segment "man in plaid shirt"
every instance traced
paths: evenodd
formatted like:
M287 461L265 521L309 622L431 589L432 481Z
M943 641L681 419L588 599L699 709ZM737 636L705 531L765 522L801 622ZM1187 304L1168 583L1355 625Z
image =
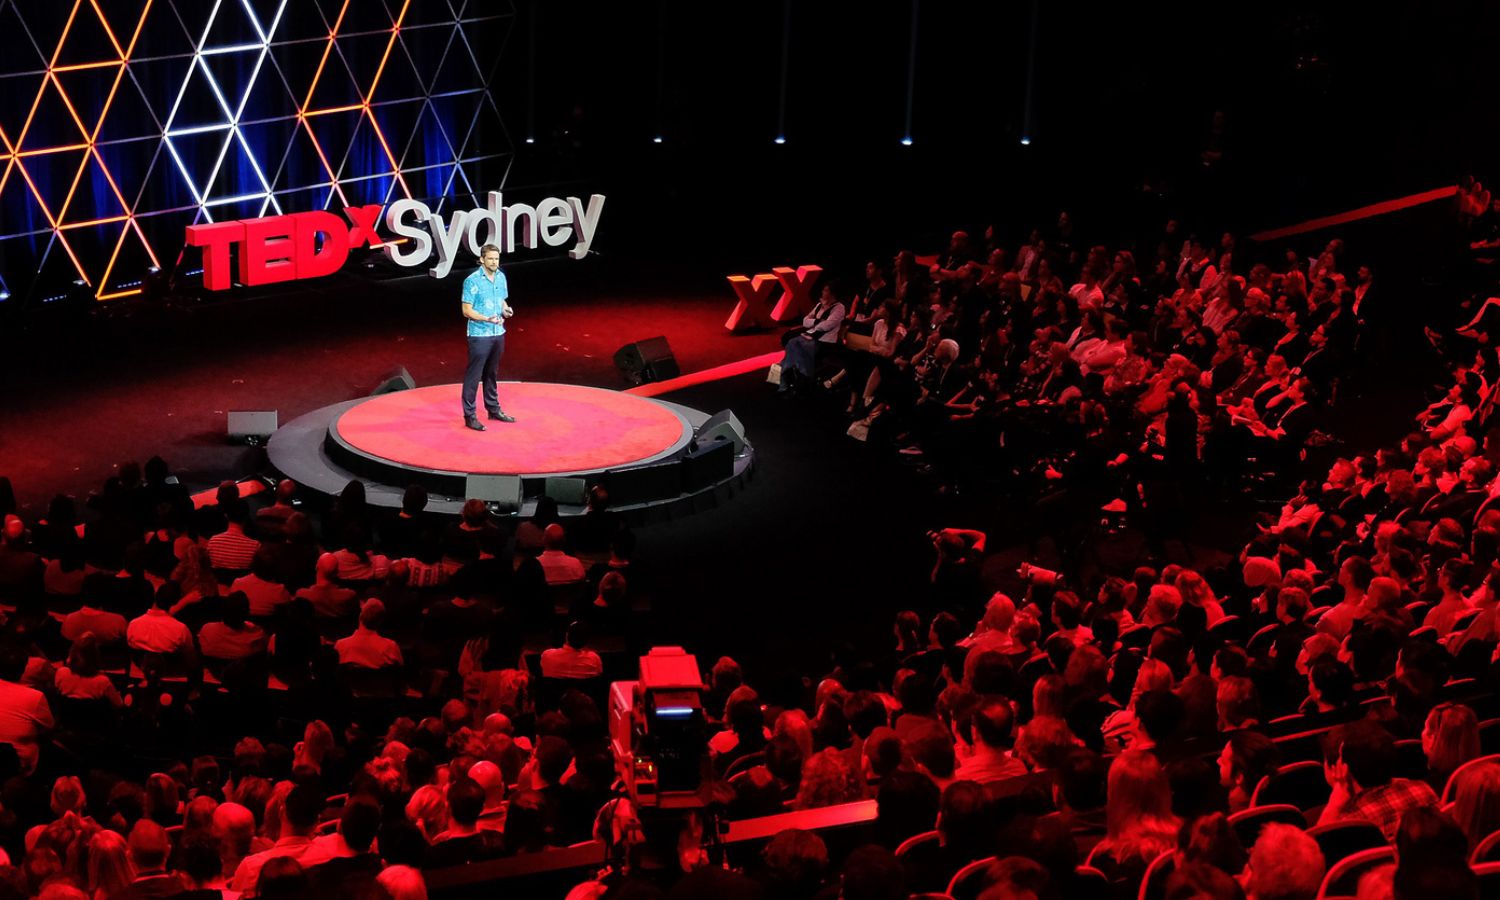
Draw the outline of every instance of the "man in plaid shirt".
M1374 722L1360 721L1332 729L1324 743L1325 774L1333 790L1318 824L1350 819L1369 821L1379 827L1388 840L1394 840L1402 816L1408 809L1439 806L1439 799L1426 782L1394 777L1398 759L1393 738L1384 728Z

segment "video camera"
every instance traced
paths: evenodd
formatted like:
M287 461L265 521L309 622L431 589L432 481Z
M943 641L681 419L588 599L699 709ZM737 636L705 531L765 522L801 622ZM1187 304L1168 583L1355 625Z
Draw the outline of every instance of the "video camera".
M1048 587L1056 586L1060 580L1060 576L1058 572L1026 562L1022 562L1017 570L1018 577L1027 584Z
M637 808L694 809L706 807L713 774L708 749L708 727L702 703L704 689L696 658L679 647L654 647L640 661L639 679L611 684L609 706L610 734L618 770L628 795Z

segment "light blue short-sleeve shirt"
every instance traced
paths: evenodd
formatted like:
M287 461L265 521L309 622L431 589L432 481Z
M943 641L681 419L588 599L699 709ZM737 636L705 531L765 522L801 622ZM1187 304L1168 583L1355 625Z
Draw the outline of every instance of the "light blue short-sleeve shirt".
M473 306L476 312L487 317L501 315L508 295L507 283L503 272L497 270L492 281L481 266L465 279L462 289L462 302ZM467 335L471 337L501 336L506 332L503 320L498 324L467 319Z

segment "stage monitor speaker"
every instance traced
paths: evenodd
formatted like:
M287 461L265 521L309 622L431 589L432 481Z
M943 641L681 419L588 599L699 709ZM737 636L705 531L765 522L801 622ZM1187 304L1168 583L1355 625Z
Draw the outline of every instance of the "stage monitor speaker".
M614 362L629 383L635 385L678 377L681 372L664 335L626 344L614 354Z
M606 473L605 484L609 494L611 507L625 506L678 497L682 490L682 471L680 458L671 461L623 469L611 470Z
M229 440L240 442L262 442L278 429L278 412L274 410L227 410L227 428Z
M403 366L398 366L386 374L368 396L377 396L416 388L415 382L407 369Z
M587 480L580 477L555 476L546 478L544 485L544 495L556 501L559 505L574 506L584 506L587 500Z
M696 449L685 455L682 460L682 479L684 492L695 493L733 477L735 453L733 442L727 438L709 442L700 442Z
M745 446L745 431L742 424L731 410L725 409L706 420L695 432L694 440L700 446L719 440L728 440L733 443L735 456L741 454Z
M498 507L503 511L512 512L520 510L522 499L522 481L519 476L509 475L470 475L466 477L465 492L466 499L478 499Z

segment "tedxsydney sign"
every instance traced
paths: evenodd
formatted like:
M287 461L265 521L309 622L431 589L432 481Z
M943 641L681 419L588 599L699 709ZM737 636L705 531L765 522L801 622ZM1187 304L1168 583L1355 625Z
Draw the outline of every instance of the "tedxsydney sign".
M239 283L251 286L330 275L342 266L351 250L366 245L381 248L390 260L405 267L421 266L436 255L430 275L438 279L448 274L458 257L476 257L484 244L495 244L505 256L518 248L559 247L574 242L567 255L574 260L586 256L593 242L606 197L593 193L586 204L578 197L546 198L534 206L522 204L503 205L501 191L492 191L486 207L454 211L445 218L435 214L422 200L402 199L384 209L380 204L344 208L346 220L329 211L313 211L251 219L187 226L186 244L203 248L203 284L209 290L226 290L232 285L231 248L237 248ZM376 229L383 217L385 229L400 240L383 241Z

